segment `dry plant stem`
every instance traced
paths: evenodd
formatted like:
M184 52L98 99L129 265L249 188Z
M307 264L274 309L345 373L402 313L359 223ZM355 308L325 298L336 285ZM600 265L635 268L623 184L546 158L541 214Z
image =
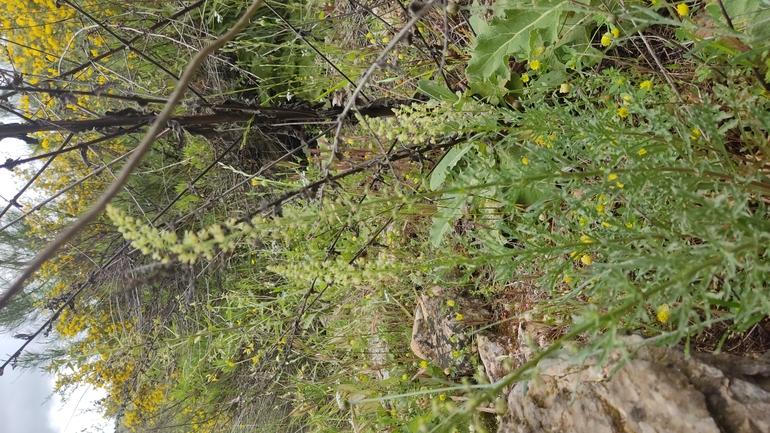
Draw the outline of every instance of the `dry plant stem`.
M658 67L669 85L676 95L679 101L683 103L683 99L679 91L670 75L654 51L646 37L640 29L637 33ZM625 13L629 13L625 3L621 0L620 3ZM629 20L636 28L638 26L635 20L631 19ZM689 112L689 110L685 104L684 108Z
M127 41L114 32L106 25L69 0L61 0L82 15L86 17L103 29L131 51L135 53L162 71L176 80L180 79L171 71L166 68L157 61L153 59L142 51L133 47L129 41ZM194 94L199 98L205 100L204 96L198 92L188 83L186 86Z
M127 45L121 45L97 56L87 62L85 62L77 67L63 73L56 78L63 78L74 74L90 67L96 62L104 58L123 50L144 36L145 36L145 32L144 32L127 41ZM179 17L199 7L205 3L205 0L201 0L173 14L167 18L159 21L147 29L146 30L147 32L155 30L165 25Z
M350 96L343 110L338 117L334 140L333 140L331 156L323 171L327 173L337 154L339 149L339 139L344 121L355 104L356 99L361 95L363 88L371 78L374 72L385 63L385 58L395 47L399 43L404 39L412 27L423 17L428 14L436 0L429 0L424 5L406 24L400 32L389 42L361 79L358 85Z
M197 53L186 67L167 103L121 172L118 178L89 210L83 216L70 226L55 240L33 259L31 263L3 294L0 298L0 310L7 306L11 298L22 289L25 281L33 275L45 262L53 257L60 247L64 245L88 224L99 216L110 201L123 187L127 182L130 176L159 134L165 127L166 122L171 116L176 106L181 100L187 86L206 57L223 46L240 32L248 23L250 18L262 4L264 0L254 0L246 11L230 30Z

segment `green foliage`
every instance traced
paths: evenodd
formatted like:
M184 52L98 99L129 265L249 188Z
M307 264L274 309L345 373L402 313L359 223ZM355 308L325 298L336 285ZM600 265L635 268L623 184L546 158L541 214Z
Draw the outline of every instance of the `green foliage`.
M536 320L564 330L565 336L535 356L565 355L576 361L619 347L618 334L629 330L646 336L648 342L689 343L718 326L727 335L747 331L770 313L767 294L770 183L765 162L770 158L770 101L755 77L767 74L764 11L740 1L728 5L739 33L722 26L704 29L689 16L674 16L675 4L648 8L646 2L586 2L509 0L496 2L490 23L477 1L469 18L478 35L465 71L470 87L464 94L450 54L446 73L453 90L443 85L432 59L418 47L399 45L389 67L376 72L377 86L367 87L370 99L418 90L432 100L398 109L392 117L345 123L335 149L331 135L319 139L304 168L285 163L280 170L264 172L247 160L272 131L248 124L237 151L223 156L220 142L196 136L160 143L98 225L110 228L89 235L50 272L71 262L71 280L81 281L84 250L95 257L122 250L109 277L101 277L74 308L65 308L55 327L68 349L50 364L65 371L58 377L61 390L80 382L111 387L107 409L133 428L178 433L226 431L358 431L365 422L376 431L493 430L492 417L469 416L503 384L489 384L482 373L468 379L415 357L409 346L412 315L425 288L435 284L466 287L486 296L492 305L513 305L512 320ZM236 95L244 85L256 87L251 97L270 102L291 93L338 98L346 84L266 9L226 52L246 73L221 92ZM318 2L289 2L275 6L280 15L305 30L307 37L344 70L357 72L377 54L401 11L377 19L359 9L331 12ZM211 33L221 33L247 5L244 1L208 1L195 22ZM655 26L654 48L667 54L662 71L642 48L647 27ZM444 25L432 13L420 24L431 48ZM525 303L511 298L510 286L525 280L533 285ZM55 301L70 291L70 281L57 281ZM519 370L505 380L527 380L533 370ZM146 88L163 89L171 84L155 77ZM722 24L721 13L708 2L707 13ZM20 312L38 298L20 298ZM466 52L452 40L449 54ZM721 350L719 341L699 349ZM19 314L0 318L16 324ZM230 126L216 131L229 139ZM158 72L144 66L142 77Z
M533 61L545 66L536 82L541 85L550 86L561 84L567 77L568 64L573 70L585 53L598 54L597 50L589 46L592 21L589 15L583 12L576 12L567 7L568 3L561 0L540 0L535 2L523 1L504 2L496 6L496 12L490 24L484 25L478 35L466 71L473 89L483 95L490 94L489 86L504 85L512 78L508 59L512 58L520 62L529 62L531 69L537 70L541 67L532 67Z

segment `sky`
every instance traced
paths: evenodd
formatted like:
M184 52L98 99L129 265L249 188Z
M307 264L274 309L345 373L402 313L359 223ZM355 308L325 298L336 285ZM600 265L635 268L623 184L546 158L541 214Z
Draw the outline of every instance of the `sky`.
M85 429L95 432L111 432L113 423L92 412L84 411L94 406L91 402L103 397L104 393L92 389L82 388L74 391L65 405L57 395L53 395L55 377L44 372L18 369L13 371L9 366L0 378L0 433L79 433ZM20 187L19 182L8 170L0 169L0 196L6 199L12 198ZM24 143L18 140L7 139L0 141L0 163L9 157L26 156ZM23 344L23 341L11 338L14 332L0 334L0 365ZM4 207L7 202L0 198L0 207Z

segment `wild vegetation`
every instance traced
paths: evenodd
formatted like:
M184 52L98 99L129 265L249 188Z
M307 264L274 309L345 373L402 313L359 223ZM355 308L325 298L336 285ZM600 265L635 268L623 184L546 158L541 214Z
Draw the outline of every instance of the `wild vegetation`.
M767 285L770 98L770 4L748 0L528 0L405 2L394 0L300 1L266 2L237 37L205 61L166 126L109 208L41 267L0 313L5 330L49 342L44 353L16 352L2 366L41 367L58 374L57 391L65 396L84 383L108 391L98 411L131 431L489 431L503 407L494 404L502 387L531 377L538 360L564 354L577 361L622 347L618 335L635 331L650 344L683 344L687 350L725 351L753 357L770 349ZM251 4L242 0L129 2L32 0L0 3L5 69L1 109L17 117L18 124L0 126L0 136L24 139L30 158L6 160L25 186L5 204L0 225L4 269L17 274L43 246L84 213L111 184L164 104L193 55L231 27ZM460 287L484 298L498 315L491 323L466 323L469 335L523 319L549 325L548 346L501 382L489 384L482 372L467 378L418 358L408 348L416 297L433 285ZM449 302L459 323L468 314ZM452 355L478 362L472 350Z

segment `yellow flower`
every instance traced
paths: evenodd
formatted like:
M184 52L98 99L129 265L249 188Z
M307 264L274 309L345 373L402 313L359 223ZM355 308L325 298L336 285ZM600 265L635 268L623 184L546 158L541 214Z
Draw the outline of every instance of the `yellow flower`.
M627 118L629 115L629 111L626 107L622 107L617 110L617 112L618 116L622 118Z
M583 264L587 266L592 264L593 260L591 256L587 254L584 254L580 259Z
M570 276L566 275L565 275L563 279L563 280L565 283L569 283L573 280L572 279Z
M657 317L660 322L663 323L667 322L667 321L670 317L670 308L668 304L664 303L664 304L659 305L657 309L658 309Z
M367 39L371 39L373 38L373 34L371 33L367 33L366 36Z
M457 314L456 316L456 320L459 321L463 320L464 316L461 314Z
M428 365L427 361L421 361L420 363L420 367L424 369L425 367L426 369Z
M534 60L529 63L530 70L538 70L541 66L541 62L537 60Z
M638 151L639 156L640 155L641 156L647 153L646 149L642 148Z
M385 37L383 39L382 37L382 41L383 43L387 43L389 42L389 38Z
M444 394L440 394L439 396L439 400L443 401L446 400L446 395Z
M529 161L528 158L525 157L521 159L522 164L527 165Z
M611 34L609 33L607 33L603 35L601 39L601 45L605 47L608 47L612 42Z
M648 80L644 80L640 85L641 90L642 89L646 89L647 91L651 91L653 87L653 85L652 81Z
M618 38L620 34L620 33L618 28L615 28L611 30L611 34L612 34L614 38Z
M569 93L571 89L571 85L568 83L563 83L562 85L561 83L560 90L559 88L560 93Z
M525 73L521 75L521 81L524 83L526 83L530 81L530 78L528 74Z
M451 300L447 300L446 303L449 307L454 307L455 305L455 301L450 299Z
M608 180L614 180L618 178L619 177L615 174L611 174L608 176Z
M676 8L679 15L682 16L688 16L690 12L690 10L689 6L685 3L680 3Z
M259 184L259 180L255 178L251 180L251 182L252 186L258 186Z

